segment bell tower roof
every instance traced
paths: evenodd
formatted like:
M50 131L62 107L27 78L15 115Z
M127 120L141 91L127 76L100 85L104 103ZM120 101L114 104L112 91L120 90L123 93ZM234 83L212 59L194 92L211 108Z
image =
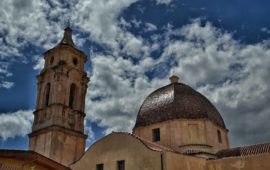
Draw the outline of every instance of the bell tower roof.
M64 34L62 40L61 39L60 44L70 45L71 46L75 47L75 45L72 38L72 30L69 25L68 23L68 25L64 30Z

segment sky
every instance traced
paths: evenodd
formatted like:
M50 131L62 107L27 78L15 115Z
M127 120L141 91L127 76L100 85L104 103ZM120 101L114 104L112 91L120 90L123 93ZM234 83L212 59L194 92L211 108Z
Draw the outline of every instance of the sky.
M181 82L189 85L207 97L217 108L221 114L229 131L229 139L232 147L270 141L270 85L269 75L270 71L270 2L265 0L117 0L0 0L0 148L21 149L28 149L28 138L27 134L31 132L37 89L35 76L38 75L44 64L43 53L57 44L61 39L69 16L73 33L73 38L77 47L86 53L89 58L85 68L90 78L86 99L86 111L85 132L88 136L87 146L112 131L124 131L131 132L134 125L139 108L146 96L156 89L169 84L169 77L174 73L180 77Z

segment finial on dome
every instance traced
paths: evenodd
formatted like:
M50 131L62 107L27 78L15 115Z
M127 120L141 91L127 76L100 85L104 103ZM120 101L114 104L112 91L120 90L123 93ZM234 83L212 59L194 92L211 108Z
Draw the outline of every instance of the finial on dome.
M178 83L179 79L179 77L174 74L169 78L172 84L173 83Z

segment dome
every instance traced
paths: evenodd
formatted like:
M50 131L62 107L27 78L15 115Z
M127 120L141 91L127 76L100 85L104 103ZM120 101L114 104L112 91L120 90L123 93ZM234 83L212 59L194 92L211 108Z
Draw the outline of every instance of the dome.
M160 88L156 90L147 97L144 101L138 113L136 123L134 128L145 126L165 121L169 120L182 119L207 119L211 121L221 127L226 128L223 120L220 114L213 104L205 97L201 94L193 89L189 86L182 83L178 83L176 78L172 76L173 80L171 84Z

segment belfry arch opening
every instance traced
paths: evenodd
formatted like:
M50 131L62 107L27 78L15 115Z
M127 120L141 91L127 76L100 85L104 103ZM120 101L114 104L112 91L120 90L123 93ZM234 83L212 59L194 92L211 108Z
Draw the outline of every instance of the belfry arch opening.
M69 107L73 109L74 109L75 105L75 101L76 91L76 86L73 82L70 87L69 100Z
M44 107L47 107L49 104L50 94L50 90L51 86L50 83L48 83L45 88L45 93L44 98L45 96L44 101Z

